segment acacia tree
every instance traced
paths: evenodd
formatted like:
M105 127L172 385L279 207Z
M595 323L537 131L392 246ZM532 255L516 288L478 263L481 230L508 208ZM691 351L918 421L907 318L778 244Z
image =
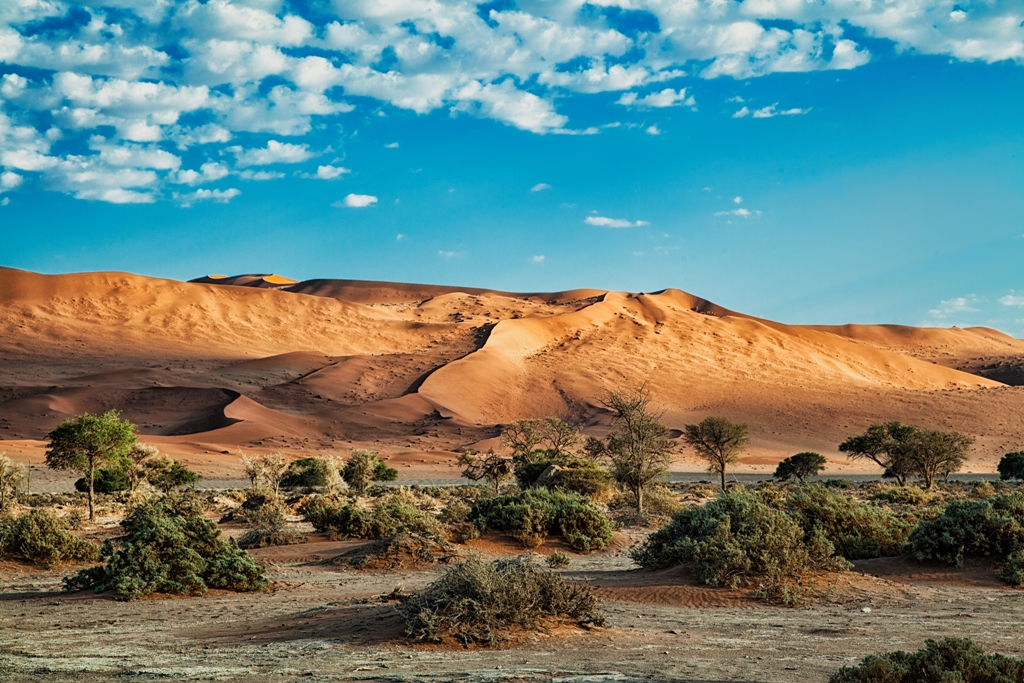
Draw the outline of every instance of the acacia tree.
M549 451L552 457L557 458L570 455L574 449L583 443L583 436L579 425L574 422L555 417L547 417L541 423L542 442L546 442Z
M496 454L492 449L483 457L465 450L460 456L459 463L466 466L461 475L473 481L486 480L494 487L495 496L499 493L501 484L514 476L514 468L512 460Z
M863 434L848 438L839 445L839 450L846 453L849 459L870 459L884 469L883 476L895 477L899 486L905 486L909 477L915 473L915 464L911 457L916 435L918 431L916 427L909 425L904 425L897 421L891 421L886 423L871 425Z
M739 454L749 441L748 428L746 424L732 422L726 418L709 416L697 424L689 424L685 426L684 437L686 441L708 465L711 473L720 475L722 489L726 489L726 466L737 463Z
M127 420L121 421L115 409L95 417L87 413L75 418L66 420L49 434L50 445L46 453L46 465L52 469L77 471L88 479L88 504L90 521L95 521L94 502L95 470L102 465L115 463L124 458L136 442L135 426Z
M998 471L1002 480L1011 480L1013 479L1024 480L1024 452L1010 452L1003 456L998 464Z
M603 405L614 413L612 420L613 431L604 442L594 438L588 439L586 449L589 455L594 458L602 457L610 461L612 474L619 486L633 493L636 500L638 512L643 514L645 492L663 475L670 460L673 443L667 436L668 428L660 421L664 413L652 410L649 390L644 385L627 392L608 392L602 401Z
M542 421L537 419L525 419L512 422L505 427L501 436L501 443L512 450L513 456L517 461L528 461L543 439L541 428Z
M957 432L929 431L917 431L910 441L907 450L907 456L913 468L914 473L919 474L924 480L925 489L930 491L936 478L941 475L946 475L958 471L966 460L968 449L974 443L974 438Z
M816 475L826 465L826 459L818 453L810 452L801 452L785 459L779 463L773 477L781 481L787 481L795 476L802 483L807 477Z

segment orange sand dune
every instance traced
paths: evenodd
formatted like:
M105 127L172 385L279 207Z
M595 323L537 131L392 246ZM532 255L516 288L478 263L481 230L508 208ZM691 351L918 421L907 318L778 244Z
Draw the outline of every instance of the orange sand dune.
M676 289L640 294L584 289L553 293L512 293L483 289L345 280L294 281L277 275L210 276L188 283L115 272L49 276L0 267L0 443L41 444L48 430L70 415L116 408L138 425L143 438L211 468L237 466L237 448L304 453L366 446L390 454L433 453L429 467L452 460L458 448L492 446L503 422L558 413L586 422L588 433L602 433L609 417L599 402L604 391L647 383L671 428L716 413L749 423L753 439L743 465L748 471L767 472L781 458L800 450L816 450L829 457L833 471L853 471L835 448L842 439L877 420L898 419L931 428L957 429L977 436L971 469L990 472L1001 453L1024 443L1024 342L988 329L928 329L885 325L791 326L740 314ZM681 454L677 469L697 469L699 465Z

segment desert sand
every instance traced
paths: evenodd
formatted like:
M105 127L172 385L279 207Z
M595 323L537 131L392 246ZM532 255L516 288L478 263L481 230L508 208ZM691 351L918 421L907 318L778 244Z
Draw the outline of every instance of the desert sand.
M45 275L0 267L0 450L22 461L40 465L48 432L70 415L115 409L139 426L140 439L182 459L206 477L239 477L239 452L281 451L292 458L327 449L343 454L355 446L378 450L406 478L457 477L453 464L459 449L496 447L501 425L520 418L559 415L579 420L595 435L605 431L609 415L599 402L604 391L626 389L646 381L667 425L675 430L711 414L749 423L752 442L737 471L768 475L781 458L809 449L826 455L830 474L875 473L872 466L847 461L836 445L874 422L894 419L933 429L956 429L977 437L966 471L990 474L1002 453L1024 447L1024 342L987 328L931 329L884 325L792 326L744 315L676 289L640 294L587 289L548 293L513 293L478 289L347 280L296 281L277 275L210 276L184 282L120 273ZM699 472L701 465L681 450L672 469Z

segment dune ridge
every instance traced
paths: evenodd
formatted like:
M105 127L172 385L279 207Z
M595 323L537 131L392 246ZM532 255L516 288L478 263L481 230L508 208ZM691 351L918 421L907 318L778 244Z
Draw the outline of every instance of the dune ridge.
M502 424L518 418L558 414L582 420L592 434L602 432L609 416L599 402L603 392L646 381L671 428L713 413L749 422L754 440L744 465L757 472L797 450L817 450L844 467L835 444L874 421L895 418L932 428L954 428L978 436L971 467L990 468L1005 449L1024 446L1024 342L987 328L943 329L884 325L792 326L739 313L675 288L642 294L588 289L549 293L511 293L488 289L323 279L298 282L278 275L207 276L188 283L121 273L44 275L0 267L0 442L37 442L66 416L115 408L137 423L143 436L181 453L224 453L224 467L236 465L236 450L282 449L293 453L367 445L400 458L491 445Z

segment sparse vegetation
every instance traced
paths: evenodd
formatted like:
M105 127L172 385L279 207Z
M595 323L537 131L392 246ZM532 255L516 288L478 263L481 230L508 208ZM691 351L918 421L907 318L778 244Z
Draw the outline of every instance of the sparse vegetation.
M335 456L327 457L313 457L296 460L289 464L280 483L281 487L292 488L318 489L329 495L341 489L343 481L340 474L341 465Z
M808 477L817 475L826 464L826 459L818 453L810 452L801 452L785 459L779 463L773 475L776 480L785 481L795 478L801 482L805 481Z
M223 540L215 523L204 518L202 504L196 497L183 494L168 494L150 500L134 509L120 524L125 535L116 542L108 541L101 551L106 564L84 570L64 581L66 590L72 591L92 588L99 592L113 590L119 599L132 600L153 593L199 595L212 588L246 591L262 590L267 584L265 568L259 565L232 540Z
M1004 455L998 464L998 470L1001 480L1008 481L1013 479L1024 481L1024 452L1011 452Z
M555 551L546 556L545 561L548 566L553 569L559 569L568 567L571 563L571 560L568 555L560 551Z
M870 426L864 434L852 437L840 444L839 449L853 459L870 459L884 469L883 476L895 478L900 486L905 486L911 476L920 476L924 481L925 490L930 490L938 477L948 475L959 470L962 466L973 438L957 432L946 432L923 430L894 421Z
M687 507L674 515L669 525L650 535L645 543L632 551L631 556L642 567L663 568L693 561L697 577L710 586L754 587L762 598L789 604L800 600L799 591L793 586L810 570L845 570L849 565L835 554L835 547L820 533L807 534L794 519L781 510L769 505L754 491L724 492L708 505Z
M950 502L943 514L935 520L921 522L909 537L915 556L921 561L935 561L962 566L966 558L975 557L990 557L1000 562L1008 562L1000 577L1012 583L1020 578L1018 551L1024 548L1024 494L1018 494L1001 495L982 500L958 500Z
M70 532L68 524L48 509L33 509L16 520L0 521L0 557L15 557L30 561L42 567L49 569L66 562L94 562L99 559L100 549L96 544L79 538Z
M686 441L708 465L709 471L720 476L722 490L726 488L726 471L728 466L737 463L739 454L749 441L747 425L734 423L724 417L707 417L699 423L686 425L684 435Z
M608 392L603 401L604 406L613 412L612 423L613 431L604 442L594 438L588 439L586 449L593 460L604 458L611 463L611 473L620 487L632 493L639 513L644 513L646 491L665 475L673 444L668 437L668 428L661 422L662 414L652 410L650 394L645 385L626 393Z
M468 520L483 532L489 529L496 529L508 533L528 547L539 547L549 535L560 535L575 551L588 552L603 548L612 537L613 523L603 511L580 494L536 488L518 494L506 495L479 500L474 503Z
M5 453L0 453L0 511L3 511L10 501L14 500L21 488L25 475L26 470L24 466L13 462Z
M274 498L265 499L260 505L244 511L244 517L246 524L251 528L238 541L239 548L248 548L298 544L306 542L306 538L300 534L288 529L286 519L287 508L280 499Z
M361 495L373 481L394 481L398 476L397 470L390 468L375 452L363 450L355 450L345 463L341 473L343 479L349 486Z
M88 504L90 521L95 520L94 499L94 486L96 470L103 465L118 465L136 443L135 426L126 420L120 420L118 411L112 410L96 417L87 413L73 419L68 419L48 434L49 446L46 452L46 465L53 469L78 471L87 479Z
M407 625L406 633L412 640L431 642L455 641L464 644L492 644L513 638L520 632L533 631L560 623L567 623L603 625L603 619L598 610L598 602L588 585L567 582L558 574L538 568L527 557L485 563L473 557L452 567L422 593L404 601L400 608Z
M343 502L320 496L307 500L300 509L305 518L318 531L341 537L379 539L394 535L403 529L413 532L443 538L445 534L442 526L435 517L418 509L408 493L400 490L381 497L375 501L372 508L363 507L353 500Z
M556 490L578 493L597 503L606 502L615 492L615 481L612 474L596 463L586 458L573 457L564 459L560 464L553 463L548 465L534 483L535 486Z
M917 487L907 486L887 486L873 493L870 497L874 500L899 505L921 505L931 501L931 495Z
M941 641L927 640L924 648L912 653L901 651L889 652L864 658L858 666L844 667L830 677L829 683L923 683L927 682L972 683L1013 683L1024 680L1024 661L997 654L987 654L969 639L961 638L945 638Z

